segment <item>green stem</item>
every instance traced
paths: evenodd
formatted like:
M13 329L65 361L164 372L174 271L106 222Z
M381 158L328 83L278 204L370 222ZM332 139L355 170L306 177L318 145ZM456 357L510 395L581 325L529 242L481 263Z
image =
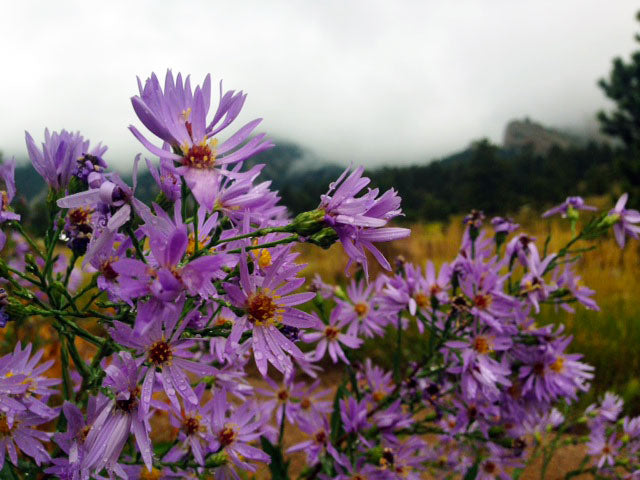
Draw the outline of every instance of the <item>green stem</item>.
M71 378L69 372L69 352L67 346L67 340L60 334L61 352L61 361L63 384L63 392L65 400L72 400L73 391Z
M131 226L130 222L127 222L125 229L127 233L131 239L134 247L139 258L142 261L146 264L147 262L146 258L144 255L143 250Z
M29 245L36 254L42 258L44 258L44 256L37 245L24 229L22 225L18 222L13 221L10 225L17 230Z
M221 244L235 241L248 238L259 237L264 236L271 233L290 233L290 226L285 226L283 227L268 227L256 230L252 232L224 239L219 240L212 245L213 246Z
M73 251L72 257L66 270L64 278L64 286L67 287L72 272L79 257L77 253Z
M236 249L228 251L227 253L242 253L243 250L250 250L266 248L274 247L274 246L296 242L300 239L299 235L294 234L290 236L280 240L256 245L247 246L240 249Z

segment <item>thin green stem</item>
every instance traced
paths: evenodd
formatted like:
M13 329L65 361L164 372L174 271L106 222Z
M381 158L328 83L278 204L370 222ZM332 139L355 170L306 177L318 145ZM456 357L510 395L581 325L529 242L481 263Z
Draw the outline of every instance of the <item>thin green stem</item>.
M145 263L147 263L147 261L142 248L129 221L127 223L125 229L127 233L131 239L134 247L139 258L139 259Z
M44 258L44 256L35 242L28 234L24 229L21 223L14 221L9 224L17 230L29 245L36 254L42 258Z
M72 383L69 372L69 353L67 345L67 341L61 333L60 337L61 351L61 361L63 384L63 395L66 400L72 400L73 390Z
M212 246L235 241L248 238L259 237L264 236L271 233L290 233L290 226L285 226L283 227L268 227L256 230L252 232L247 233L228 238L218 240Z
M270 248L275 246L280 245L296 242L300 239L299 235L294 234L290 236L280 240L256 245L252 245L244 247L240 249L236 249L228 251L227 253L242 253L243 250L250 250L266 248Z

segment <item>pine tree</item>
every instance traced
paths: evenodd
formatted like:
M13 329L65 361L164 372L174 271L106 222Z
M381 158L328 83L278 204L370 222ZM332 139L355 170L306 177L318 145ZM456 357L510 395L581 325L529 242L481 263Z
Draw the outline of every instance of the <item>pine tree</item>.
M612 100L616 105L615 109L610 112L599 111L597 117L601 126L601 130L606 134L622 141L627 147L635 149L640 148L640 51L636 51L631 56L629 62L625 62L622 58L618 57L613 60L613 67L607 79L600 79L598 84L608 98ZM635 34L635 40L640 43L640 34ZM640 11L635 17L640 22Z

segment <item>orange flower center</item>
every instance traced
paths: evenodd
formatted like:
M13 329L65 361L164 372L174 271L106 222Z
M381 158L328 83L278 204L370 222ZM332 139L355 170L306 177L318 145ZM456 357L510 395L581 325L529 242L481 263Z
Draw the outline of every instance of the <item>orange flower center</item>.
M0 414L0 436L8 436L11 432L12 428L9 427L6 416L5 414Z
M184 161L183 164L188 167L203 169L210 169L214 167L216 158L217 139L214 139L207 144L206 140L201 143L182 148Z
M289 396L289 394L287 390L285 389L280 389L277 394L277 398L282 402L284 402L288 400Z
M163 476L162 471L157 469L154 467L152 467L151 471L147 470L146 466L141 467L140 475L140 479L143 480L160 480Z
M321 444L325 444L327 440L327 435L325 431L323 430L319 430L321 431L316 432L314 436L314 439L316 443Z
M218 432L218 439L220 443L223 447L227 446L234 442L237 436L237 433L231 427L227 426Z
M483 294L479 294L474 297L474 302L477 307L482 309L486 309L490 307L492 302L492 296Z
M101 265L100 270L106 280L111 281L115 281L118 277L119 274L113 269L112 264L116 259L111 259L104 261Z
M279 322L282 318L280 314L284 310L278 308L278 304L276 304L273 297L263 292L258 292L251 295L248 299L248 319L256 325L272 324Z
M368 312L369 308L367 304L365 303L358 303L354 305L354 309L358 316L361 317L365 316Z
M489 353L493 350L492 349L488 340L488 339L482 336L479 336L474 340L473 345L474 350L481 354L485 354Z
M188 435L192 435L202 430L198 417L186 417L183 421L183 428L184 432Z
M333 326L327 326L325 329L325 335L327 339L332 340L336 339L340 332L341 331L337 328Z
M417 305L421 308L427 307L430 304L429 299L426 294L422 292L418 292L415 296L415 300Z

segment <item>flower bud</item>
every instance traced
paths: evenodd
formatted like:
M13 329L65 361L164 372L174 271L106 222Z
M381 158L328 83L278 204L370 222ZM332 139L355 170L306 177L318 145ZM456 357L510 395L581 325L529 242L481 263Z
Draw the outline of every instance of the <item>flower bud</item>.
M324 226L324 222L325 212L320 209L304 212L297 215L291 224L290 227L292 231L302 236L307 237L312 235L322 230Z
M321 247L324 249L328 249L332 245L338 240L338 236L335 231L331 228L327 227L322 229L308 238L307 242Z
M604 228L608 228L619 222L621 218L619 214L615 213L614 214L610 214L605 216L600 222L598 226Z

